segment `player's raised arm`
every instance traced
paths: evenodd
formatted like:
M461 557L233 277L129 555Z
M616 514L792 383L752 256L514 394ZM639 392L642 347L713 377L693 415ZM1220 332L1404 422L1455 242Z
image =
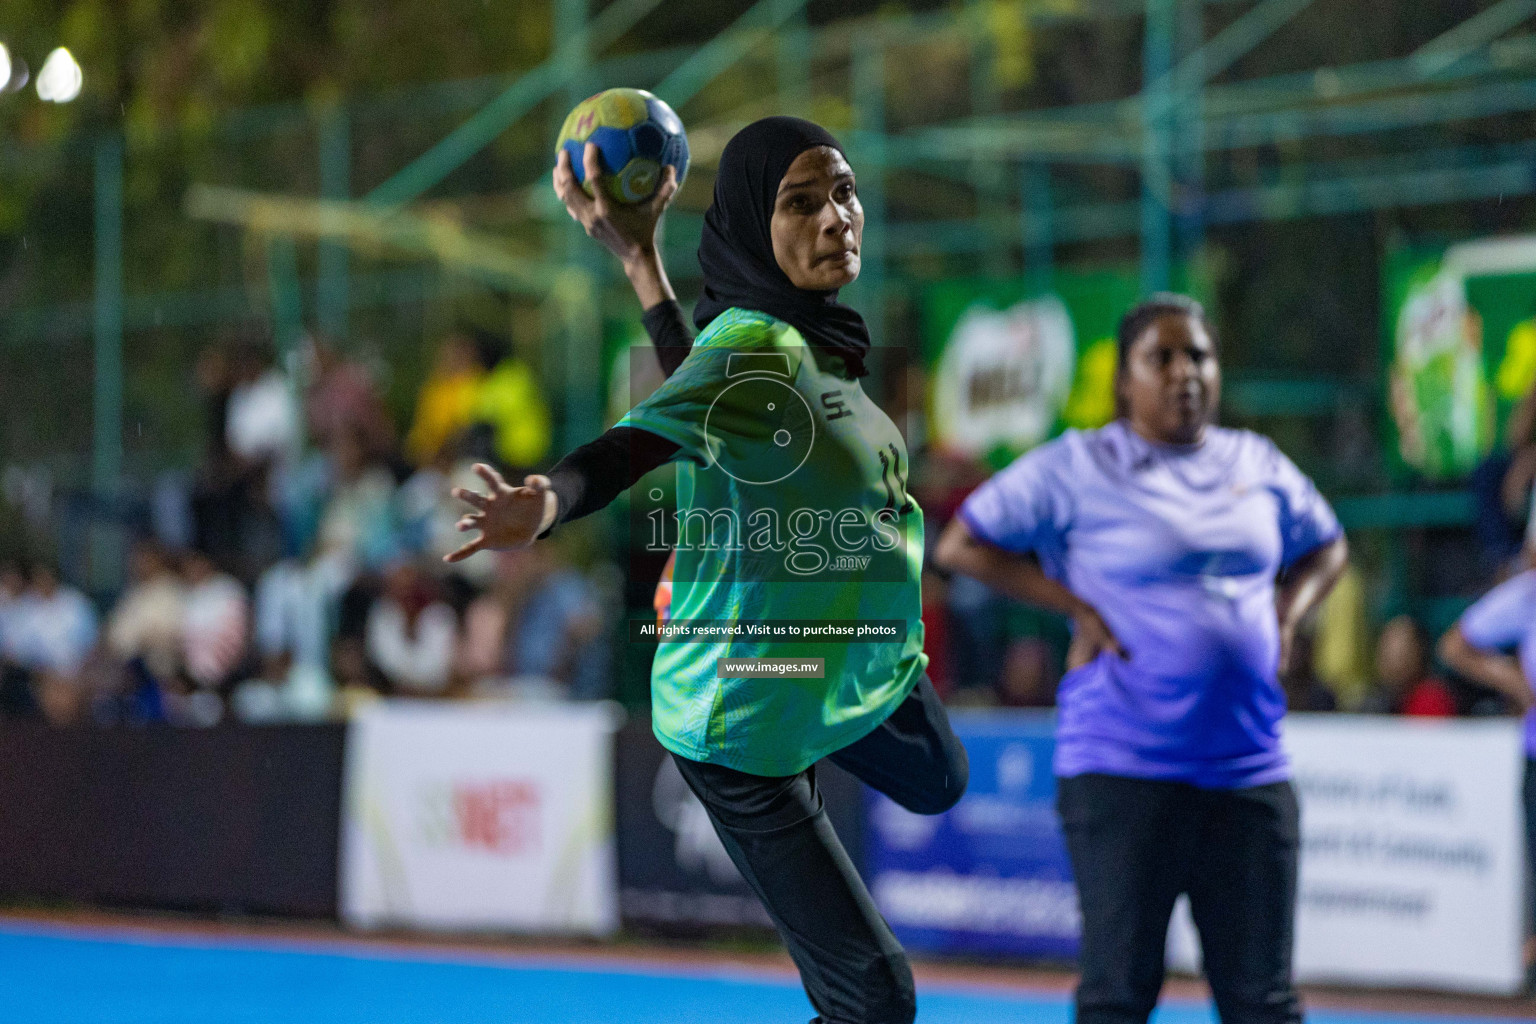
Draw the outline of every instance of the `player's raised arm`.
M610 199L596 146L589 142L583 151L584 175L595 184L590 197L576 179L568 153L562 148L553 175L554 189L572 218L620 260L645 312L641 321L656 350L658 359L666 377L673 373L690 351L694 334L669 282L657 240L661 219L678 188L677 172L669 165L664 167L662 179L651 199L639 204L619 204Z

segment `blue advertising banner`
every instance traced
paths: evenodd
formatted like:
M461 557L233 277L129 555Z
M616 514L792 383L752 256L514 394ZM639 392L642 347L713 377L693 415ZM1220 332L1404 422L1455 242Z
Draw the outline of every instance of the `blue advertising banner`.
M1052 716L1046 713L954 712L951 721L970 754L971 784L961 803L942 816L911 814L881 794L869 790L866 863L875 899L899 939L910 949L932 952L973 952L1069 958L1077 955L1081 917L1055 804L1055 781L1051 767L1054 744Z

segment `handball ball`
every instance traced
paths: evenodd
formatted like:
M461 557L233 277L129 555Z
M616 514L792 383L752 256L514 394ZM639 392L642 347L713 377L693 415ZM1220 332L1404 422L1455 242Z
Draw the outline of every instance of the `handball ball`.
M565 119L556 147L569 153L573 172L589 196L593 190L585 178L583 151L587 141L597 144L610 198L619 203L639 203L652 197L660 182L664 165L674 166L680 185L689 164L689 149L682 122L670 106L647 91L630 88L615 88L599 93L578 104Z

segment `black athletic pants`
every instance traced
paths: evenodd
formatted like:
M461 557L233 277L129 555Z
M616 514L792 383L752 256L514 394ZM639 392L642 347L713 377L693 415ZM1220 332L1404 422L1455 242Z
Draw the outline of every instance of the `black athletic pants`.
M1285 782L1237 790L1204 790L1185 784L1090 774L1058 780L1058 803L1083 915L1080 980L1076 995L1076 1024L1144 1024L1156 1004L1164 977L1166 936L1176 897L1187 892L1201 943L1204 968L1222 1024L1290 1024L1301 1020L1301 1008L1291 977L1299 838L1298 807L1293 788Z
M792 777L763 777L673 756L684 778L702 802L727 851L769 913L798 968L809 999L823 1024L910 1024L915 1018L915 995L909 963L832 828L816 785L814 766ZM942 813L959 801L968 781L968 759L927 676L872 734L830 755L828 759L911 811L928 814Z

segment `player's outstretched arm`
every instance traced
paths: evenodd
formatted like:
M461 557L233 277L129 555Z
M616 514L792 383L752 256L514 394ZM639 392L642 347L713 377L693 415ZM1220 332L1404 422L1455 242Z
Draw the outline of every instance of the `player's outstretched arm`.
M661 259L657 238L661 218L678 189L676 171L670 166L664 167L662 179L651 199L643 203L625 204L612 202L603 186L598 146L590 142L585 145L583 157L585 179L593 183L593 194L588 196L576 178L568 153L561 149L553 175L553 188L572 218L582 225L587 234L598 241L619 259L645 310L676 297Z
M451 493L454 497L467 503L473 510L462 517L456 526L460 532L479 531L477 536L443 558L448 562L460 561L479 551L521 547L530 544L555 521L557 510L557 500L549 479L538 475L526 476L522 487L512 487L493 467L476 463L473 470L487 483L487 494L456 486Z
M460 532L479 531L479 535L445 557L445 561L457 562L479 551L526 546L560 523L583 517L604 508L647 473L677 456L680 445L644 430L617 425L593 441L572 451L551 469L548 476L529 475L521 487L512 487L492 467L477 463L473 469L489 486L486 494L464 488L454 488L451 495L473 507L456 524Z

